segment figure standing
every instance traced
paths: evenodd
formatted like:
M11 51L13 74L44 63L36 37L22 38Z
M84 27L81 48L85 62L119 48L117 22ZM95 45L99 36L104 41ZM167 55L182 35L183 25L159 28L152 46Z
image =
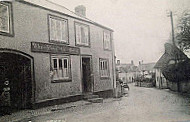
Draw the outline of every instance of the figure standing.
M10 95L10 91L9 80L7 79L5 79L3 90L1 96L1 103L0 101L1 107L1 111L3 115L7 114L11 114L11 106Z

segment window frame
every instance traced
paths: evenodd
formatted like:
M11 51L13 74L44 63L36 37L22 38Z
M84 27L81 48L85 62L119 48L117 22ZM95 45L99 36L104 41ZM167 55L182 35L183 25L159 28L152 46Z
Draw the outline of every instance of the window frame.
M59 59L62 59L62 68L64 67L64 61L66 58L68 62L67 67L68 73L68 77L56 78L57 79L53 78L53 76L52 74L51 81L53 83L67 82L71 82L72 80L71 64L71 60L70 55L62 55L50 54L50 73L51 71L54 75L54 64L53 60L56 59L57 59L57 73L58 71L58 70L60 67L58 63L59 63ZM62 69L62 71L63 72L64 69Z
M103 34L103 46L104 50L111 51L112 49L112 42L111 39L112 41L111 32L109 31L105 31L104 29ZM109 47L107 48L105 47L106 43L105 38L105 34L108 34L110 38L109 41Z
M99 58L99 71L100 79L109 79L110 77L110 70L109 63L109 59L103 58ZM105 76L102 76L101 73L102 72L101 69L102 71L101 66L101 62L102 62L105 61L107 62L107 67L106 65L107 69L107 74L109 75ZM104 62L104 64L105 64L105 63Z
M8 7L8 17L9 15L8 19L9 17L8 24L9 28L8 26L9 31L8 32L2 31L0 29L0 35L8 36L13 37L14 35L14 30L13 26L14 28L13 24L14 26L13 21L13 14L12 3L10 2L0 1L0 4L4 5Z
M57 16L49 14L48 15L48 26L49 38L49 42L54 43L61 44L65 44L69 45L69 30L68 19L67 19ZM64 40L58 40L52 39L51 34L52 31L51 26L51 19L55 19L53 20L64 22L66 26L65 29L67 30L63 31L66 33L65 38Z
M90 47L91 47L90 38L90 26L79 22L77 22L75 20L74 24L75 38L75 45L77 46ZM80 25L78 26L82 27L80 26L85 27L88 29L88 33L87 31L88 35L88 45L80 43L81 44L78 43L77 38L77 27L75 26Z

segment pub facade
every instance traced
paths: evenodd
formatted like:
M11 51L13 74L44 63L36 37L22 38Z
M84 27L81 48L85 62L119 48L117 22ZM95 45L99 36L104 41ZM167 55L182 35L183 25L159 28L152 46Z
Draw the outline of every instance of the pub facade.
M26 0L18 1L20 0L12 2L0 2L0 71L0 85L2 90L4 80L8 79L10 83L11 104L12 108L19 109L35 107L41 105L45 105L54 104L58 102L66 102L81 99L83 95L89 93L109 96L113 95L113 90L115 87L115 66L114 57L113 34L113 30L88 19L83 14L85 9L84 6L78 6L76 13L70 11L62 6L51 2L38 0Z

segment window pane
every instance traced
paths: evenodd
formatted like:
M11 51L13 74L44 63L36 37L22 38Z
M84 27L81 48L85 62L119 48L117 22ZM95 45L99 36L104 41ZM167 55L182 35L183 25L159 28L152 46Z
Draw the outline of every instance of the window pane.
M59 59L59 69L62 69L62 59Z
M105 62L103 60L103 71L105 68Z
M76 24L76 40L77 44L87 45L88 47L89 43L89 39L88 32L89 31L87 26Z
M81 30L79 25L76 25L76 40L77 44L80 44L81 42Z
M57 69L57 59L53 59L53 68L56 69Z
M55 22L51 17L50 22L50 38L51 40L55 39L55 33L54 35L55 31Z
M60 25L61 27L60 23L62 23L58 20L56 20L56 33L57 31L56 36L58 37L55 39L61 41L61 30Z
M110 33L106 32L104 32L104 48L107 49L111 49L110 41L111 41L110 37Z
M107 69L107 61L105 61L105 69Z
M0 4L0 31L5 32L9 32L9 7L6 5Z
M85 42L87 46L89 42L88 40L89 36L88 35L88 28L85 28Z
M65 38L69 35L67 33L67 29L66 25L67 21L61 19L55 18L50 17L50 39L53 40L58 41L62 41L67 42L67 38Z
M68 68L68 60L66 59L64 59L64 68Z
M101 63L100 67L101 65L100 70L104 69L103 68L103 62L101 60L100 64Z
M67 30L66 26L66 22L64 21L62 21L62 40L66 40L64 41L68 40L66 39L67 35L67 31L66 28Z
M82 44L85 44L85 34L84 29L85 28L81 27L81 38Z
M100 76L103 77L108 77L109 76L108 71L108 60L102 59L101 58L100 65Z

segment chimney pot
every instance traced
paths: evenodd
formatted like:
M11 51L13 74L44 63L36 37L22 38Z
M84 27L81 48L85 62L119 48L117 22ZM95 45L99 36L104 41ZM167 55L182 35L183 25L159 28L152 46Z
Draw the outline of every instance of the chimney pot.
M132 59L131 62L132 66L134 63Z
M86 17L86 7L84 5L80 5L76 7L75 8L75 13L79 15L79 16L83 16Z

